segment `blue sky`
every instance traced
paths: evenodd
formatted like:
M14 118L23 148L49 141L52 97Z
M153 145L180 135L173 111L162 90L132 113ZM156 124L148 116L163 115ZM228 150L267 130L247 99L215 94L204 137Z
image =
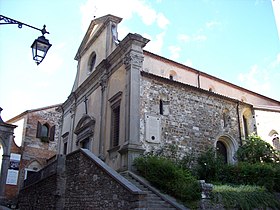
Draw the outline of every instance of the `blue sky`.
M138 33L151 40L145 48L147 50L217 77L269 97L280 100L280 41L276 22L280 23L280 0L149 0L121 0L117 1L107 0L0 0L0 14L31 25L41 29L45 23L50 34L46 35L52 45L44 61L38 67L32 59L31 46L35 38L41 35L39 31L24 27L20 29L15 25L2 25L0 31L0 106L4 109L1 116L5 121L24 111L64 102L70 93L75 78L77 62L73 59L93 16L99 17L109 13L124 18L118 27L119 39L124 38L127 33ZM277 5L274 9L278 15L274 16L272 5Z

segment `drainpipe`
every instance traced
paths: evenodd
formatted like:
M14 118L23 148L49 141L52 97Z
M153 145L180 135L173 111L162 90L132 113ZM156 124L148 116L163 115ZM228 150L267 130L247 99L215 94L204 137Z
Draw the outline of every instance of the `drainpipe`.
M239 108L240 103L238 100L237 105L237 110L236 108L237 111L238 125L239 136L240 142L241 147L242 146L241 131L241 127L240 129L241 124L240 123Z
M99 158L102 160L104 160L103 147L104 136L103 129L104 131L103 126L104 126L103 124L104 118L103 120L104 116L104 94L105 88L104 84L101 84L101 105L100 110L101 108L100 113L101 113L100 118L100 125L99 134L100 132L99 137Z
M77 94L73 93L74 99L74 104L73 102L70 109L71 119L71 123L70 127L71 129L70 133L72 134L71 136L71 140L68 142L71 142L70 149L71 149L70 152L74 151L73 150L74 140L74 129L75 123L76 107L76 101L77 103L76 95Z
M61 151L62 144L61 143L62 139L61 135L62 137L63 126L64 122L63 124L64 120L64 112L63 105L60 106L60 107L62 111L62 119L60 120L62 120L61 124L59 137L58 142L59 147L58 148L58 154L63 154L61 153L62 149Z
M197 76L198 82L198 88L200 88L200 72L198 72L198 78Z

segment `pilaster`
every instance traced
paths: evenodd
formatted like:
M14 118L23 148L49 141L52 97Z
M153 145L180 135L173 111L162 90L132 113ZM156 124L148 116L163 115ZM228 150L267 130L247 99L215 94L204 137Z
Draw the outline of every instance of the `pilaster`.
M140 142L140 73L143 67L144 56L143 53L143 47L150 41L137 34L129 34L123 41L123 45L127 47L127 50L124 56L123 62L126 70L126 77L125 100L125 143L119 151L122 156L121 161L122 166L122 170L132 170L133 159L144 151Z

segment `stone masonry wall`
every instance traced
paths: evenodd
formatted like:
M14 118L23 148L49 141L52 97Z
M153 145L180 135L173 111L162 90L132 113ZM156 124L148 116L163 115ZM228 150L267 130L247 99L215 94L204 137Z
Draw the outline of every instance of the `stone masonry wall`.
M133 209L144 206L138 201L143 199L143 195L139 194L133 194L127 189L119 183L105 171L100 169L100 167L95 163L87 156L80 152L75 152L67 156L66 165L66 173L67 179L66 184L65 205L65 209L108 209L112 210L117 209Z
M22 151L22 156L20 168L19 183L19 187L22 187L25 174L25 168L27 168L30 163L35 160L39 162L42 167L46 165L48 159L52 157L57 154L57 150L59 137L60 133L61 119L62 113L57 107L53 107L48 109L38 110L28 113L26 125L25 130L25 135L23 140ZM36 137L37 129L37 125L39 121L42 124L48 123L49 126L55 126L55 132L54 141L44 142L40 139Z
M22 189L19 196L19 208L23 210L28 209L66 209L84 209L82 210L93 209L97 210L100 209L120 210L127 209L144 209L146 205L145 198L146 194L133 185L122 177L116 172L95 156L90 151L81 149L67 155L64 163L62 162L63 158L57 160L57 172L55 173L51 172L51 175L33 183L29 183L30 185ZM44 175L47 169L47 167L40 172L40 174Z
M39 209L44 210L49 210L56 209L56 197L55 193L57 189L57 178L58 178L57 174L54 174L40 181L21 190L19 194L19 206L21 210Z
M156 150L167 144L174 144L186 152L196 155L210 147L214 147L215 143L221 135L229 136L239 144L240 140L239 127L237 111L237 102L228 98L177 82L151 75L146 73L142 73L140 92L141 101L140 108L141 106L140 132L142 141L146 151ZM158 143L152 143L146 140L145 132L147 132L145 117L147 114L159 117L161 121L160 127L161 131L161 141ZM162 114L160 112L160 100L162 100L163 106Z

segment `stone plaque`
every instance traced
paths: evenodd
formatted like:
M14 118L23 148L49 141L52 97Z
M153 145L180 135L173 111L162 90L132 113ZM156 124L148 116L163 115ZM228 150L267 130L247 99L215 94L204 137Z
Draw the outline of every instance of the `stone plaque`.
M146 141L152 143L160 143L161 137L161 122L160 117L157 116L145 115L145 125Z

